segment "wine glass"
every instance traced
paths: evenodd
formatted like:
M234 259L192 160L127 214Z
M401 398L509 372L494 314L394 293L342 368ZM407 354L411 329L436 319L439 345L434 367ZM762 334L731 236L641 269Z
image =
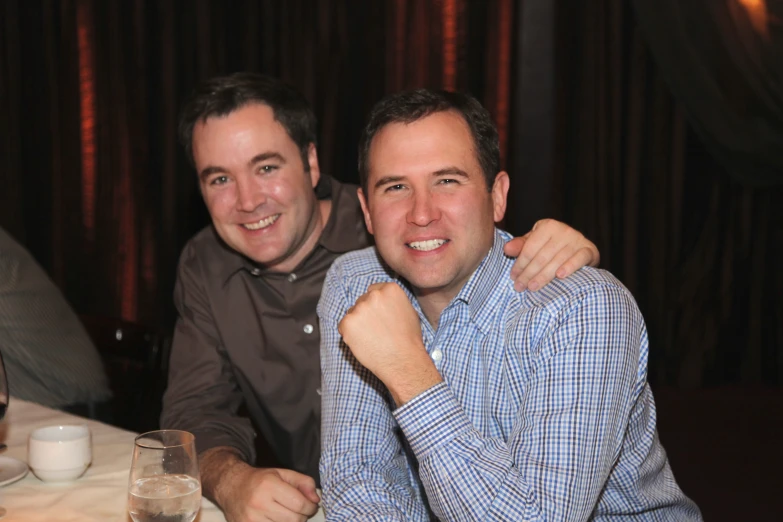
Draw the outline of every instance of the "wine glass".
M0 352L0 421L4 418L7 408L9 400L9 391L7 377L2 356L2 352ZM6 508L0 507L0 518L3 518L7 514ZM5 444L0 443L0 450L5 449Z
M195 437L190 432L175 430L158 430L139 435L135 440L129 479L128 507L130 515L134 522L192 522L198 513L201 502L201 488L195 444Z
M3 419L7 409L9 398L9 392L6 372L2 356L2 352L0 352L0 420Z

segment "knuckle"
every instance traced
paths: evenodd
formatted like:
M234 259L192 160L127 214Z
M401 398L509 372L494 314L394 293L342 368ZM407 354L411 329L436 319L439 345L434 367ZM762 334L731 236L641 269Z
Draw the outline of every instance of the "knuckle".
M533 247L530 243L526 242L523 246L517 259L525 263L529 263L531 261L533 252Z

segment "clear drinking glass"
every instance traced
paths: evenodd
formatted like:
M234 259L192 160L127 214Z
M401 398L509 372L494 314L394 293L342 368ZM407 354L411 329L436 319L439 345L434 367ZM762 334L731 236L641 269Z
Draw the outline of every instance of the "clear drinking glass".
M7 408L9 400L9 391L7 378L4 364L1 351L0 354L0 421L4 418ZM0 506L0 518L3 518L7 513L6 509ZM5 449L5 444L0 443L0 450Z
M7 378L4 364L2 356L2 352L0 352L0 420L2 420L6 412L8 404L9 398L9 392Z
M201 488L195 444L195 438L191 433L177 430L160 430L142 434L136 437L130 471L128 503L130 515L134 522L192 522L198 513L201 502Z

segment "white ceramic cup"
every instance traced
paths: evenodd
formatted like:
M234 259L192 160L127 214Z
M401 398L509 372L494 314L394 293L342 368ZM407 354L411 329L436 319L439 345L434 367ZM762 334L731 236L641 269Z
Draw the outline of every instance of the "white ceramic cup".
M73 480L81 476L90 465L92 458L91 434L87 425L60 425L40 428L33 431L30 435L28 443L28 464L34 474L43 481L66 481Z

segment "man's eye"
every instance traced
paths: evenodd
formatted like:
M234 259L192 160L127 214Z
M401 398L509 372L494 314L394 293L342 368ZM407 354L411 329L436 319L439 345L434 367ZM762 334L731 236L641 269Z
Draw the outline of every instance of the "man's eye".
M228 180L227 176L217 176L210 181L210 185L220 185L225 184Z
M404 185L400 184L394 184L396 185L391 185L386 188L385 191L388 192L392 191L396 191L400 190L404 188Z
M278 168L276 165L263 165L259 167L259 172L264 173L268 173L272 172Z
M458 183L458 181L454 179L444 178L446 179L441 179L439 182L442 184L454 184Z

